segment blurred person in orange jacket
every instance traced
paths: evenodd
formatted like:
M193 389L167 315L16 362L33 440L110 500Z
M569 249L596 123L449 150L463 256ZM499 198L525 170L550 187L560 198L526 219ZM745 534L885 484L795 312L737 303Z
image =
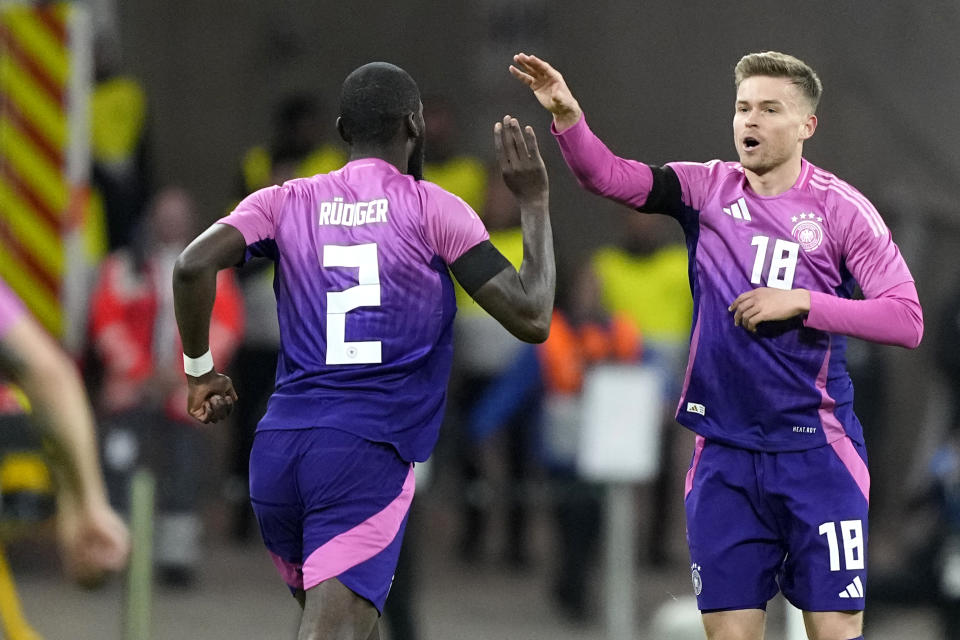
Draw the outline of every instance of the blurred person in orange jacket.
M552 595L563 613L575 621L587 617L589 592L587 580L599 537L602 517L600 486L579 479L574 465L578 439L581 398L585 376L592 367L602 363L631 363L640 361L643 351L643 339L631 318L623 312L608 311L603 302L601 285L595 272L588 266L577 274L561 309L554 312L550 337L538 348L544 388L543 450L557 487L555 511L560 561L553 584Z
M608 311L602 299L602 289L596 273L589 265L578 272L553 313L549 338L541 345L524 345L502 369L500 375L482 390L468 414L466 429L474 441L483 442L496 432L515 427L517 416L524 416L522 439L532 443L540 462L549 474L555 499L554 510L559 561L551 593L562 613L575 622L588 617L588 578L600 533L601 499L600 487L579 478L576 465L581 426L581 395L585 377L591 368L602 363L637 363L643 354L643 338L630 316L624 312Z

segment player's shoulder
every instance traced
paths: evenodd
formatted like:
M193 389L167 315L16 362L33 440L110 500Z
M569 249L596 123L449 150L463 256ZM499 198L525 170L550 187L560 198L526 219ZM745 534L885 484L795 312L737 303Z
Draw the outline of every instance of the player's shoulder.
M416 181L417 188L423 195L423 200L437 206L442 209L452 206L464 207L473 212L472 208L459 196L428 180L423 179Z
M732 161L725 161L717 159L706 161L678 161L670 162L666 165L674 169L674 171L701 175L705 174L722 175L736 174L742 176L743 174L743 169L740 163Z
M866 199L864 195L855 187L850 183L831 172L810 163L806 163L804 169L808 174L807 187L815 191L820 191L832 196L847 195L856 197Z
M740 163L716 159L705 162L671 162L666 166L674 171L681 186L684 203L698 210L702 209L710 198L724 190L736 188L744 182L745 175Z
M666 165L676 173L681 182L690 185L709 183L714 184L723 182L729 179L739 181L744 179L744 172L741 163L714 159L705 162L685 161L671 162Z
M314 190L319 187L322 187L332 182L330 174L319 173L306 177L293 178L285 181L277 186L279 196L284 196L290 193L294 193Z
M264 194L266 198L277 204L283 204L293 201L311 201L337 195L343 195L344 180L338 179L337 172L315 174L310 176L289 179L278 185L268 187L269 193Z
M457 196L436 183L426 179L416 180L416 187L432 197L447 198L456 198Z
M845 180L831 172L808 163L809 175L805 187L823 203L824 208L832 215L848 223L865 223L874 231L875 235L882 235L886 233L886 226L875 206L861 191Z

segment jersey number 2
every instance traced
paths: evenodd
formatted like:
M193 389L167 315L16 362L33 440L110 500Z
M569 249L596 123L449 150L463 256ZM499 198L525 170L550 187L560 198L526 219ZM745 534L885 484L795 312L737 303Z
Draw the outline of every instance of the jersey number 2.
M358 284L342 291L327 291L326 336L326 364L331 365L381 363L381 341L367 341L345 342L346 313L358 307L379 306L381 302L377 245L373 243L349 246L327 245L323 247L322 267L349 267L358 268Z

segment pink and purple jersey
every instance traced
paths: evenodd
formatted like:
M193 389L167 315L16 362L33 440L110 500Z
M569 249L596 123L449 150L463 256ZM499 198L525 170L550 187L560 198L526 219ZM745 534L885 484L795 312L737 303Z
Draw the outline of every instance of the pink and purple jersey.
M477 215L464 201L429 182L415 180L381 159L368 158L352 161L339 170L289 182L255 192L242 201L232 213L219 221L237 228L245 238L248 256L268 257L276 262L275 288L281 339L275 390L258 430L335 427L372 441L392 444L405 461L424 461L436 442L444 407L452 354L452 323L456 308L448 265L489 236Z
M902 339L887 335L891 328L875 321L877 314L900 314L886 322L914 332L917 343L923 327L910 273L881 216L865 197L848 184L803 159L799 176L792 189L771 198L754 194L740 165L732 162L671 163L661 168L615 157L582 121L557 135L563 155L581 184L590 190L641 210L671 215L679 221L687 238L689 279L694 303L689 360L677 414L678 421L706 438L751 450L786 451L817 447L848 435L856 442L863 443L862 428L853 412L853 388L845 364L845 336L830 332L843 325L843 307L830 313L832 299L849 304L873 304L871 311L849 334L899 344ZM806 319L761 323L756 334L736 326L728 307L740 294L757 287L810 290L812 310ZM857 283L870 300L851 301Z
M26 314L26 310L22 302L19 298L4 282L0 281L0 338L5 337L8 331L14 323Z

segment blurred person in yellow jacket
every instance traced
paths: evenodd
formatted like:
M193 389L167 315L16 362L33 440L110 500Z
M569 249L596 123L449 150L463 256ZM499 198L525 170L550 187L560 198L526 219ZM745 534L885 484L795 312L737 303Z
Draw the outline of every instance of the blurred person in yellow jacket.
M687 266L687 251L672 221L664 215L640 216L624 214L624 230L619 244L600 248L593 256L591 263L599 284L604 307L614 314L621 314L631 320L644 337L646 362L657 367L663 378L667 412L664 416L660 470L655 485L652 512L664 515L653 519L646 547L649 561L656 566L669 561L671 553L666 544L670 539L682 539L682 535L670 536L667 532L671 526L678 527L681 519L672 496L679 495L681 473L675 471L685 467L688 461L677 457L689 449L679 441L688 437L692 448L692 437L686 430L678 429L672 414L683 380L687 357L692 307Z
M147 118L147 97L142 83L134 75L122 72L119 41L109 33L98 34L95 44L94 79L90 105L93 203L93 215L102 216L106 231L106 250L110 251L128 244L146 202L149 190L148 155L146 140Z
M487 183L491 171L496 171L495 177L499 178L499 171L497 167L491 166L477 155L464 151L457 138L458 134L464 130L459 124L456 108L447 97L440 95L424 98L424 119L427 125L426 154L424 166L424 178L439 185L461 198L483 217L485 210L484 206L487 195Z
M324 132L333 128L323 120L319 99L309 94L300 93L287 96L277 105L273 118L273 134L269 143L254 145L245 152L241 162L238 195L243 196L256 190L294 178L306 177L339 169L348 159L341 145L328 140Z

